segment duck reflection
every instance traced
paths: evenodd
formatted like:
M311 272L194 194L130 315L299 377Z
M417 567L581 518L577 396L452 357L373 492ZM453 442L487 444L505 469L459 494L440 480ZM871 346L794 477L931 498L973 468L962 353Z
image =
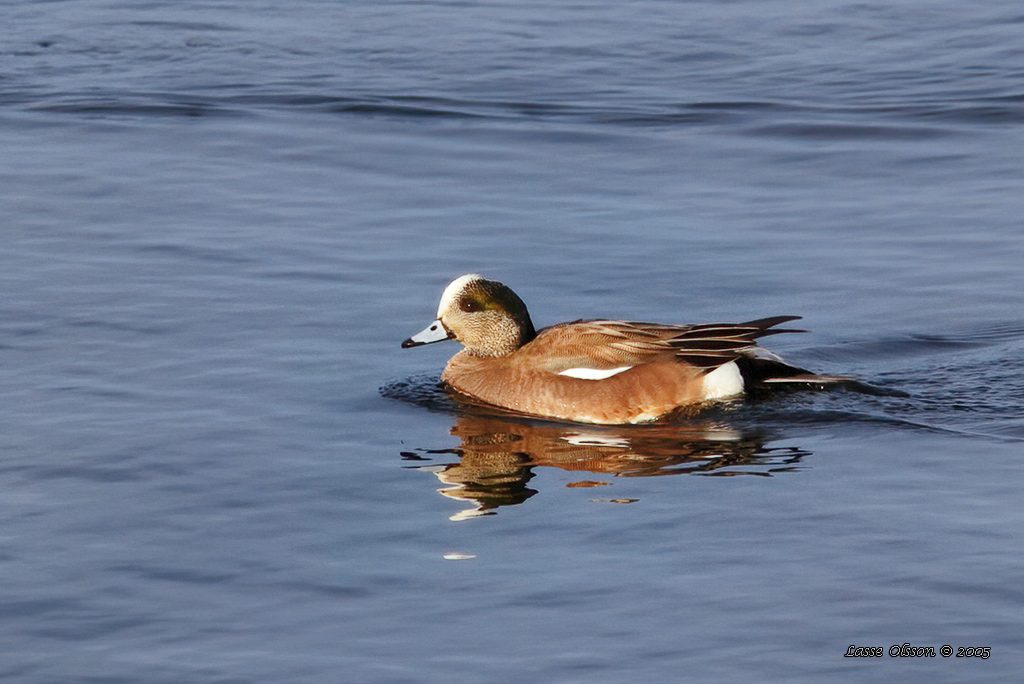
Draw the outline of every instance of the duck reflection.
M714 422L618 427L539 423L523 419L465 413L459 416L450 433L462 440L459 448L405 452L403 458L419 461L433 460L444 453L459 457L451 463L411 466L433 472L445 486L438 490L444 496L473 504L470 508L452 517L453 521L493 513L498 507L523 503L538 492L528 486L538 467L551 467L581 473L581 478L565 485L571 487L596 487L609 484L608 477L639 477L690 474L717 476L756 475L766 476L795 469L808 452L794 447L768 447L766 436L743 432ZM601 479L585 478L586 473L605 477ZM621 503L629 500L604 499Z

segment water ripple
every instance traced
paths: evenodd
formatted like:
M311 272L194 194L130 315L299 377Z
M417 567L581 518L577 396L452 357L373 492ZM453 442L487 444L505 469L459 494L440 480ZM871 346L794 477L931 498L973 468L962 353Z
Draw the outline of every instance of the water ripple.
M1024 122L1024 101L1018 96L927 105L834 106L769 100L705 101L666 103L638 100L603 104L439 97L397 94L338 94L327 92L284 92L269 90L254 92L243 84L183 93L167 92L42 93L0 89L0 102L32 111L71 115L117 117L225 117L253 115L274 110L305 111L361 117L450 120L470 119L556 122L642 128L721 124L748 125L746 135L817 140L926 140L948 135L957 130L937 124L956 125L1016 123ZM210 95L212 89L224 94Z
M27 108L33 111L61 114L79 114L87 116L122 117L184 117L239 116L243 113L239 110L227 108L220 103L184 98L180 100L158 100L133 97L116 97L56 97L54 102L31 105Z

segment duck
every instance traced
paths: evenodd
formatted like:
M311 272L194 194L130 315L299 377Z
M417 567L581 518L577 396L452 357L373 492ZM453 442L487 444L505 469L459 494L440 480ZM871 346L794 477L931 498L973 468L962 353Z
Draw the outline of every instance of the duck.
M736 323L672 325L621 320L581 319L536 330L525 303L510 287L472 272L452 280L442 293L435 321L400 344L405 349L452 339L464 347L449 360L441 376L442 386L469 403L549 420L608 425L644 424L663 420L713 404L741 397L751 389L787 385L821 386L844 381L843 377L820 375L792 365L757 344L758 339L772 335L807 331L777 326L799 320L800 316L777 316Z

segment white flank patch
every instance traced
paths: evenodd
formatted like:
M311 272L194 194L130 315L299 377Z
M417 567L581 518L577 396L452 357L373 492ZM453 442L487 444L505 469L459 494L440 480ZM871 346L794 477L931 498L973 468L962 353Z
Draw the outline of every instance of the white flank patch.
M610 369L603 369L603 370L588 368L570 368L557 373L561 375L576 378L590 380L599 380L608 378L632 368L632 366L626 366Z
M744 389L744 382L738 366L735 362L730 362L721 366L704 376L703 397L706 400L721 398L741 394Z

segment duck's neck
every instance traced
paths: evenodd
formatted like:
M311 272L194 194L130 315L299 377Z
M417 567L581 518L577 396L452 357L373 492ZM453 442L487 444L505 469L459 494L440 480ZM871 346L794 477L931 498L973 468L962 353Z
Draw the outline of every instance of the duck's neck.
M471 346L467 346L467 350L471 355L485 357L504 357L512 354L535 338L536 332L531 321L527 315L524 320L517 322L510 319L503 321L501 326L484 340Z

